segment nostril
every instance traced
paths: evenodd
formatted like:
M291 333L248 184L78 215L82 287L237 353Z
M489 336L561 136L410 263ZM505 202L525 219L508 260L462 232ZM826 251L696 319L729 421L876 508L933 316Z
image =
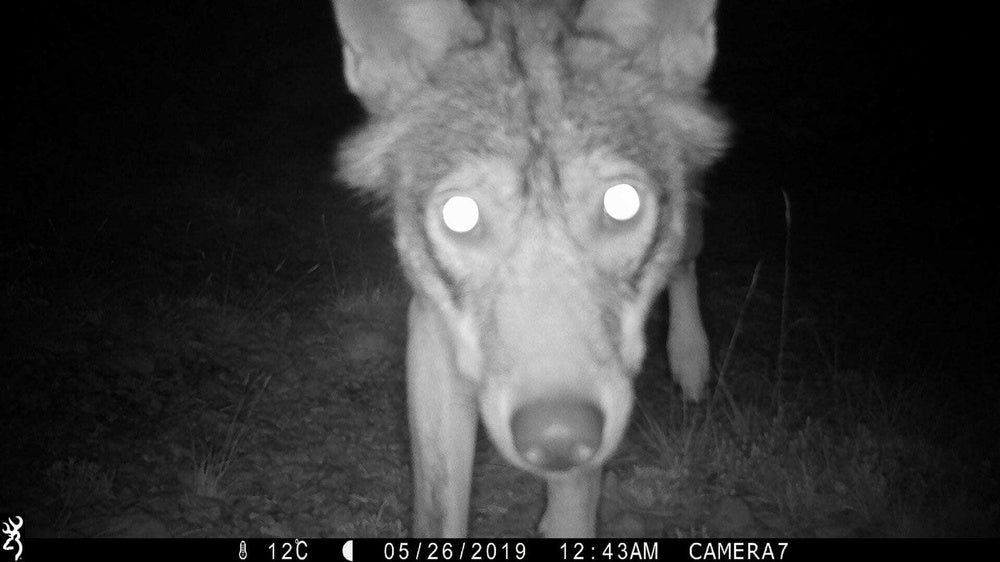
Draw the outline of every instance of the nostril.
M512 417L511 426L515 448L525 461L541 469L553 471L564 471L583 464L592 458L600 448L603 430L603 416L599 408L593 403L584 401L538 401L518 408Z

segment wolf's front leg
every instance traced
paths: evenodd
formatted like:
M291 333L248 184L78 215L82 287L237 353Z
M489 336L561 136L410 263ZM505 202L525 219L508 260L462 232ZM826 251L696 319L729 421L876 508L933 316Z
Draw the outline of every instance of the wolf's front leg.
M460 377L453 365L453 353L450 337L436 310L419 296L414 296L409 309L409 336L407 356L407 377L409 417L414 478L413 537L464 537L467 533L468 510L477 425L477 409L471 385Z
M545 512L539 526L540 533L547 538L573 537L578 538L595 537L596 531L597 513L601 490L601 467L592 467L567 474L547 478L547 488L548 500Z
M674 380L681 386L685 399L699 401L703 396L705 387L710 375L709 343L703 325L698 302L695 264L692 260L678 266L668 288L670 312L668 342L668 356Z

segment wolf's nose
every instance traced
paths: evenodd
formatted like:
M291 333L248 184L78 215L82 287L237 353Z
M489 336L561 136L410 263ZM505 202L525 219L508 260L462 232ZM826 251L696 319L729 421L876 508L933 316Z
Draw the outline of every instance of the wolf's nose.
M528 404L517 409L512 416L511 428L515 447L523 459L541 469L549 471L564 471L580 465L591 459L600 447L603 428L603 416L599 408L593 403L581 401L541 401Z

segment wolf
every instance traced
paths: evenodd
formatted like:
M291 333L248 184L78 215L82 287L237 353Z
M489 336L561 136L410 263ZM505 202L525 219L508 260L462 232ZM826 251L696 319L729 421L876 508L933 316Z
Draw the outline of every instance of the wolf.
M698 305L695 259L701 247L701 178L725 150L728 123L708 98L704 86L715 55L715 0L595 0L466 2L462 0L333 0L334 15L341 32L345 81L369 114L369 120L341 143L336 164L340 179L383 202L393 221L395 246L414 294L409 306L406 366L414 493L412 535L424 537L459 537L467 534L472 466L479 419L499 452L511 463L546 480L548 501L538 529L546 538L595 536L602 466L623 438L634 401L633 382L645 355L644 325L654 299L667 287L670 310L667 347L673 376L688 400L701 399L710 373L709 348Z

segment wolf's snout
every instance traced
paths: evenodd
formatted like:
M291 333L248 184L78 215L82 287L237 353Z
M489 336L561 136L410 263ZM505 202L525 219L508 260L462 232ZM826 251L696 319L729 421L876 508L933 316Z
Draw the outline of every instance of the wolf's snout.
M518 408L513 414L511 426L515 448L523 459L537 468L548 471L565 471L583 464L592 458L601 446L604 417L597 405L583 401L537 401Z

